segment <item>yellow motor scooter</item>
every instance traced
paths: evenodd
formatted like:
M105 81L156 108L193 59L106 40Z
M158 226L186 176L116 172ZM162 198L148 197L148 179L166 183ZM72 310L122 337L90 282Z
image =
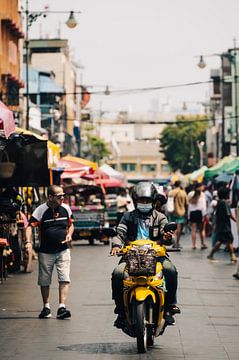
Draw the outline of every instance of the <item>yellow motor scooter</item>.
M165 328L164 310L165 294L166 289L162 269L161 263L157 261L157 258L166 255L166 250L165 246L158 245L155 241L147 240L135 240L129 245L122 249L123 259L126 263L126 268L124 273L123 288L123 300L126 319L125 327L122 330L129 335L137 338L137 347L139 353L145 353L148 347L153 346L154 342L154 338L162 334Z

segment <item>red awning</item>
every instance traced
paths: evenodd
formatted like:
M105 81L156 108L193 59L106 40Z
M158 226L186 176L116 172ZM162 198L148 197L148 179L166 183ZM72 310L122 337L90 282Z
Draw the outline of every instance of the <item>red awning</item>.
M105 187L123 187L125 186L124 182L118 179L113 178L109 178L107 179L95 179L96 186L97 185L99 185Z
M63 158L61 158L58 163L58 168L62 168L65 170L64 171L61 176L61 179L75 179L85 177L87 177L87 175L91 176L91 175L94 171L91 166L89 166L82 164L79 163L78 158L77 161L67 160Z
M87 175L92 170L88 167L84 167L80 169L65 169L61 176L61 179L72 179L81 178Z

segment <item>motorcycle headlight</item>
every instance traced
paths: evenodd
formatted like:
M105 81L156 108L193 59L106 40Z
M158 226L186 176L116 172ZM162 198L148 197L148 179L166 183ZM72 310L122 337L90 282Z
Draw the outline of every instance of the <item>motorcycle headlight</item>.
M158 280L162 279L163 275L162 271L158 272L155 276L155 280Z

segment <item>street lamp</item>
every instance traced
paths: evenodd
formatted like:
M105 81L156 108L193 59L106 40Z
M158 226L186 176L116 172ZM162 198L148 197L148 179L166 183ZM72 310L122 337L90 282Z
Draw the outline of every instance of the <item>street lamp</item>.
M199 150L200 160L200 169L203 165L203 148L205 144L205 142L203 141L197 141L197 146Z
M49 13L69 13L69 11L50 11L46 9L45 11L29 11L29 0L26 0L26 8L24 12L26 15L26 26L25 47L25 51L26 73L26 129L29 130L29 112L30 108L29 103L30 98L29 97L29 44L29 28L31 27L32 23L36 21L40 16L46 17ZM66 25L71 29L76 27L78 23L77 22L74 16L74 13L82 13L79 11L70 11L69 17L67 21L66 20Z
M222 98L222 156L226 155L225 154L225 125L224 96L223 85L225 80L224 78L223 59L226 58L228 59L230 63L233 67L233 74L234 96L234 105L235 121L236 143L236 153L238 157L239 155L239 145L238 112L238 89L237 80L238 76L237 71L237 55L235 39L234 40L234 48L232 49L233 53L229 52L230 50L227 52L219 54L215 54L207 55L205 56L220 56L221 60L221 66L222 74L221 78L222 84L221 92ZM199 60L198 67L202 69L206 68L206 63L204 59L203 55L201 55Z

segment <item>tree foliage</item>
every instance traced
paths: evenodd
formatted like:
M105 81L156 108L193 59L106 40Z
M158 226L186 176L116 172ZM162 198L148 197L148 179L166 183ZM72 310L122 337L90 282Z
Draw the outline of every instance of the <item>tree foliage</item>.
M88 126L84 129L85 137L85 144L83 144L82 149L82 155L83 157L95 162L98 163L105 157L108 157L111 153L109 149L108 148L108 144L102 139L98 136L94 134L93 133L94 127L92 126Z
M198 146L197 142L205 141L206 135L206 129L208 125L208 121L201 121L205 120L205 116L201 116L197 115L198 116L182 117L184 116L177 117L176 123L166 126L160 135L160 150L164 155L165 161L166 159L174 172L178 170L184 173L188 173L193 171L199 168L200 164L200 155Z

